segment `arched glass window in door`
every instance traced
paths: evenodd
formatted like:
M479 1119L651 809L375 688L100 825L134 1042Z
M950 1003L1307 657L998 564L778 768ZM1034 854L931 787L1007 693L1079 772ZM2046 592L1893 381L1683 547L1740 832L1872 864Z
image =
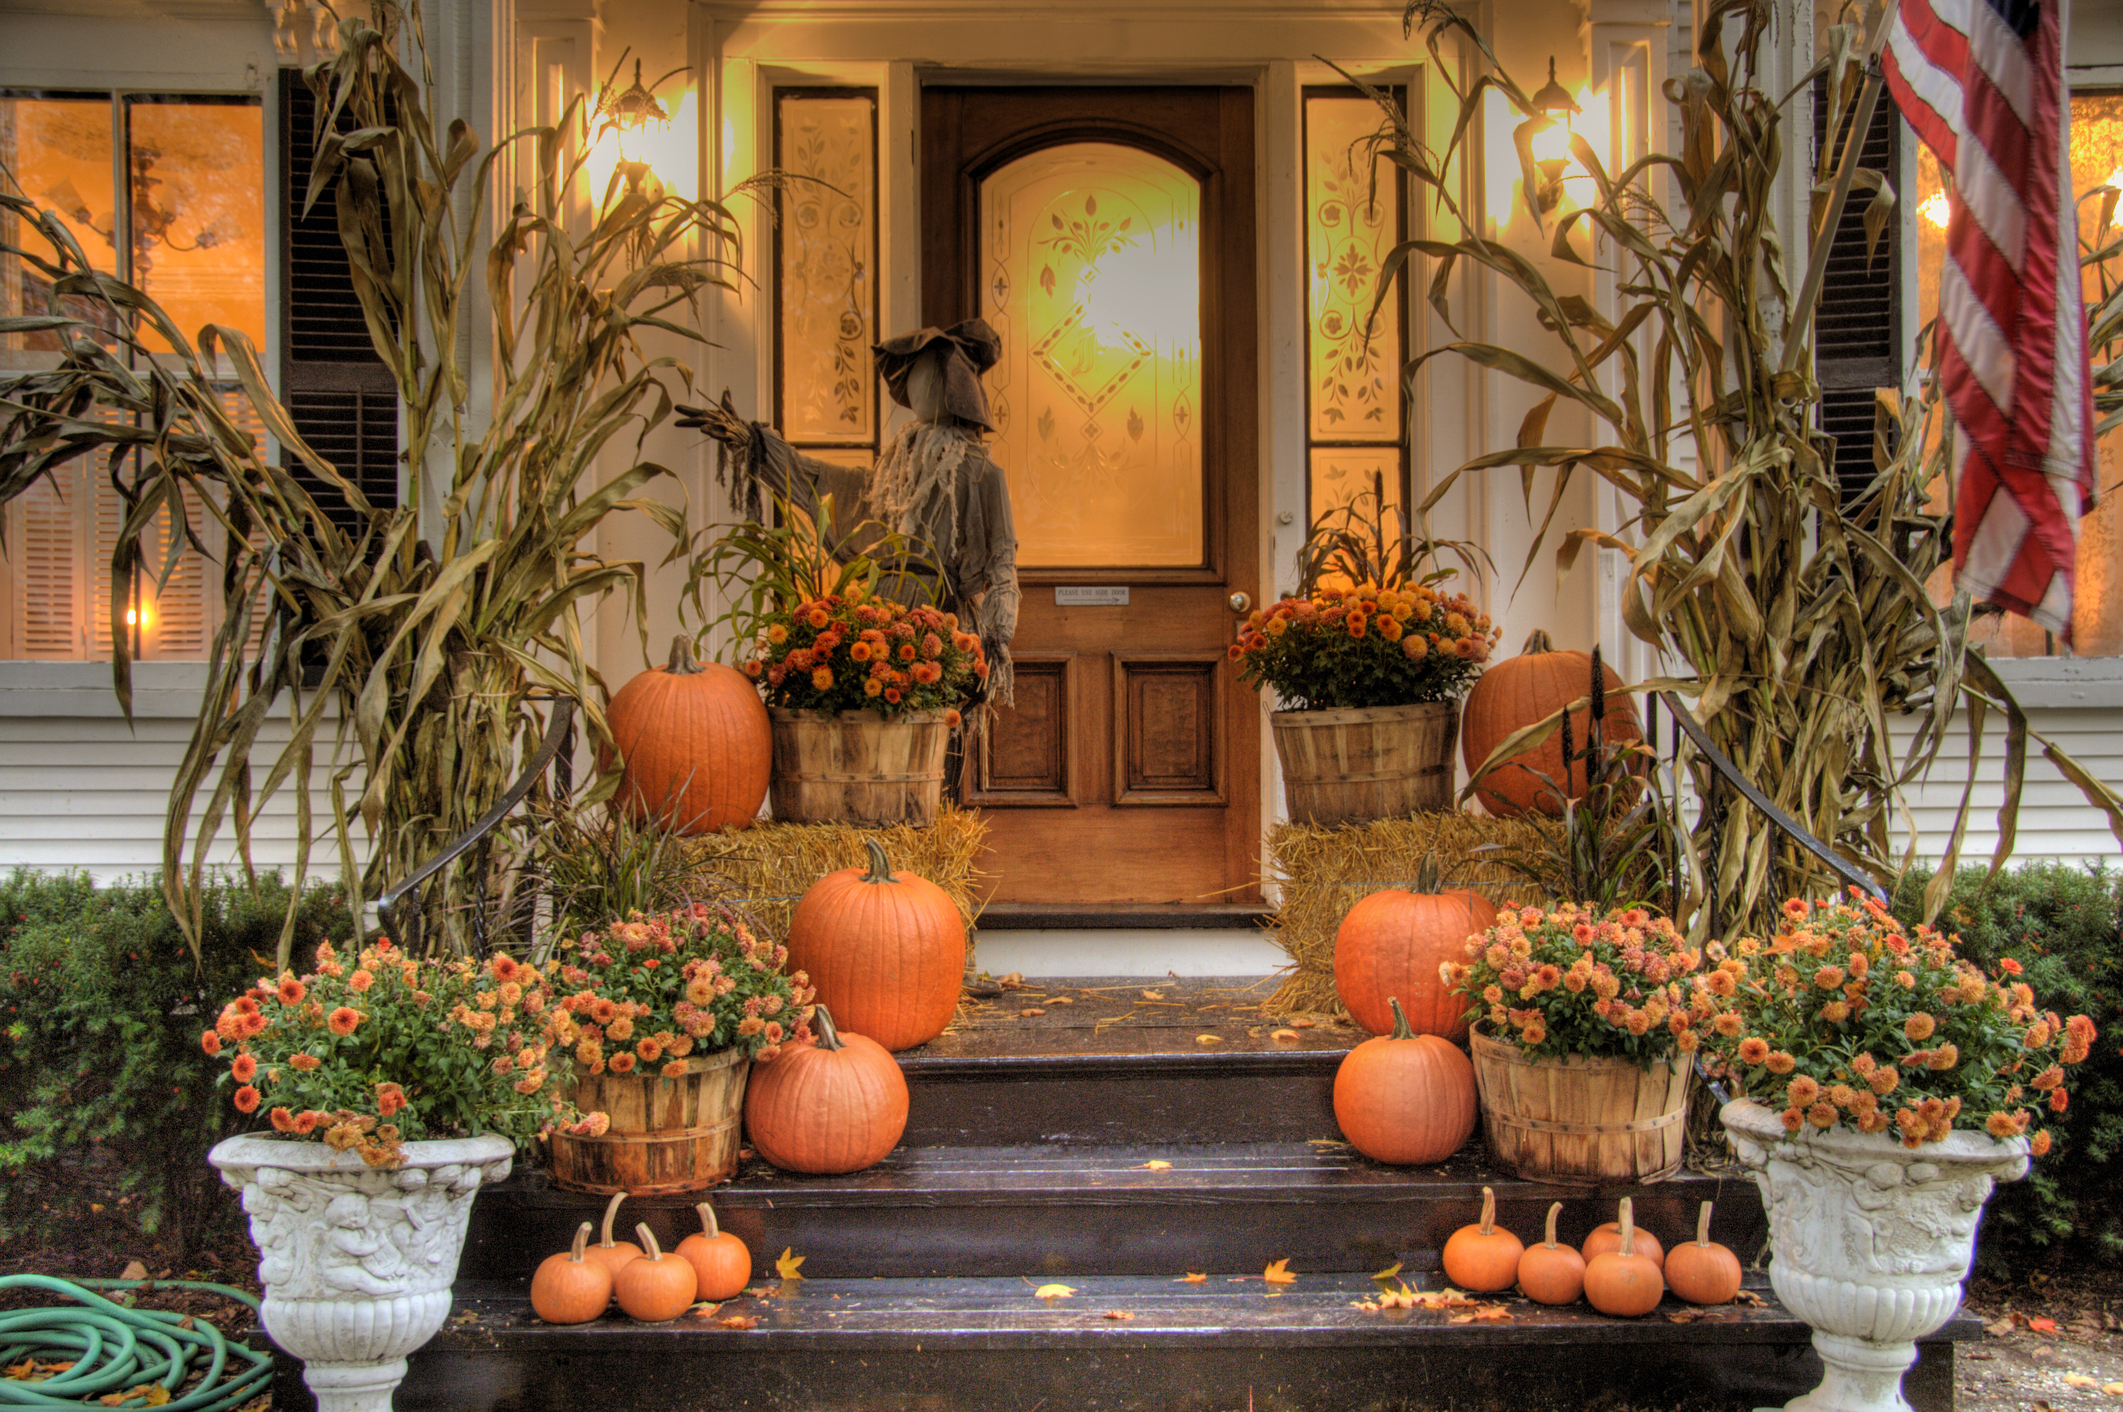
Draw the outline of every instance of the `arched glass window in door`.
M1002 362L989 376L998 462L1009 470L1021 565L1028 567L1172 567L1204 564L1204 464L1199 420L1201 317L1200 182L1175 164L1141 149L1111 143L1077 142L1045 148L1011 162L984 180L980 189L982 312L1003 340Z

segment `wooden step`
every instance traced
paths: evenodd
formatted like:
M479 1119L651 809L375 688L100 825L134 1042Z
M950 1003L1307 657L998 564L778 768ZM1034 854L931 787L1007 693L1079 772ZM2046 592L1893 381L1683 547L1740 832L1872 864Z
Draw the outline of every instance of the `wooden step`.
M1524 1239L1537 1239L1551 1201L1566 1202L1559 1235L1574 1243L1614 1214L1616 1197L1632 1194L1638 1222L1669 1245L1692 1232L1699 1201L1716 1201L1716 1237L1749 1260L1762 1243L1764 1216L1752 1181L1689 1174L1651 1186L1598 1192L1518 1181L1486 1168L1478 1145L1438 1167L1398 1168L1372 1162L1337 1142L1183 1146L902 1148L874 1169L844 1177L799 1177L750 1161L734 1182L711 1193L722 1225L745 1240L763 1266L785 1246L807 1256L806 1273L828 1278L1178 1275L1189 1270L1240 1276L1282 1257L1298 1269L1371 1271L1398 1262L1415 1271L1437 1271L1444 1239L1477 1216L1484 1185L1497 1191L1500 1221ZM468 1279L525 1279L543 1255L566 1247L577 1223L598 1217L602 1200L559 1190L534 1173L480 1193L461 1268ZM666 1245L699 1226L690 1205L697 1197L632 1198L622 1210L622 1229L644 1220Z
M1069 1298L1038 1299L1033 1279L805 1280L794 1293L734 1299L710 1314L647 1327L618 1316L561 1329L536 1322L520 1284L459 1283L457 1307L441 1335L414 1356L394 1403L399 1412L576 1412L587 1407L652 1406L671 1412L932 1412L936 1409L1063 1409L1084 1412L1396 1412L1452 1408L1544 1412L1593 1406L1733 1411L1782 1402L1810 1388L1820 1375L1805 1326L1774 1304L1696 1312L1670 1302L1642 1320L1609 1320L1582 1306L1556 1310L1510 1300L1508 1322L1453 1322L1451 1311L1358 1309L1372 1291L1363 1275L1306 1275L1277 1293L1257 1278L1186 1284L1166 1276L1079 1277ZM1904 1388L1918 1412L1952 1412L1953 1340L1980 1332L1965 1315L1924 1346ZM276 1412L300 1412L313 1406L293 1360L280 1359L276 1377Z

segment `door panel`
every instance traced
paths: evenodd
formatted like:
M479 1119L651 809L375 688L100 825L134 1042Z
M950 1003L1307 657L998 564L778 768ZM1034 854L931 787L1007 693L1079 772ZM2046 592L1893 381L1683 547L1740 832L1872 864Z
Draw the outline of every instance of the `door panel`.
M1210 88L928 88L923 96L924 319L942 326L979 313L997 327L1006 352L987 382L998 425L992 451L1011 483L1025 599L1015 643L1017 706L1000 712L966 779L966 798L988 818L995 901L1039 903L1223 903L1258 898L1260 713L1252 693L1236 689L1225 654L1234 634L1233 591L1259 596L1253 115L1250 90Z

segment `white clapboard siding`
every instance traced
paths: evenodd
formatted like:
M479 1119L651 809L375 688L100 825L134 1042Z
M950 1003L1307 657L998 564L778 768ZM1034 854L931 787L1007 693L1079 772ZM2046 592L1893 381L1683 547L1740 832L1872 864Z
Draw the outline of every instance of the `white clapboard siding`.
M2086 803L2079 789L2057 771L2031 742L2012 859L2123 862L2123 853L2103 814ZM2113 708L2033 707L2029 712L2030 725L2112 788L2123 789L2123 712ZM1910 794L1921 856L1935 859L1943 854L1970 770L1966 716L1956 718L1953 731L1924 784ZM2005 743L2002 718L1992 712L1988 720L1961 857L1964 862L1988 863L1998 842L1997 811L2001 801Z
M41 870L85 869L100 880L160 869L167 799L187 743L203 670L198 664L142 663L135 666L136 716L130 726L118 713L106 668L98 664L13 663L0 663L0 869L24 866ZM266 804L253 826L253 861L262 869L291 870L296 858L296 799L285 788ZM319 749L310 871L313 876L336 876L339 858L331 843L326 747ZM254 757L254 784L261 784L289 731L284 717L269 723ZM232 832L225 826L209 862L237 863Z

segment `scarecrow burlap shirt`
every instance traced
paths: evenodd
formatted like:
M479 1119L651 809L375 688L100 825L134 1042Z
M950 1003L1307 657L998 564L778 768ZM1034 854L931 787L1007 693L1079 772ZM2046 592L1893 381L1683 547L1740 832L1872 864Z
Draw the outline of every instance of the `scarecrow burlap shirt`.
M762 424L751 427L770 478L812 509L826 494L834 497L835 521L843 533L865 519L885 523L934 547L943 572L943 606L980 637L991 666L989 700L1006 706L1012 702L1010 643L1015 633L1021 597L1016 570L1017 547L1006 477L975 433L959 427L914 421L892 432L876 469L836 464L801 454ZM927 477L891 474L910 462L927 468ZM907 601L920 596L910 584L894 595Z

